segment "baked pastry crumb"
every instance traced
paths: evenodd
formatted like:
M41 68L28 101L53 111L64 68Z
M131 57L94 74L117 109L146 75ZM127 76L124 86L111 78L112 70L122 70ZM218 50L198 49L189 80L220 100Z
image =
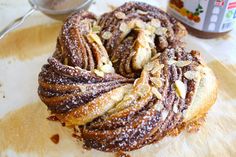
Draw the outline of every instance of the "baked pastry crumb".
M42 101L46 104L52 115L56 117L63 125L74 129L73 137L82 141L86 149L95 149L108 152L121 152L134 150L159 141L166 136L176 136L184 129L190 132L196 131L203 124L203 116L199 118L199 115L204 115L216 99L216 81L214 75L203 62L198 51L187 51L181 39L187 32L184 26L162 10L148 4L139 2L129 2L108 13L103 14L99 19L92 13L85 11L80 11L69 16L62 27L53 56L48 59L48 64L44 65L39 75L39 86L38 93ZM208 91L205 98L201 93L203 89ZM210 79L212 86L206 84Z

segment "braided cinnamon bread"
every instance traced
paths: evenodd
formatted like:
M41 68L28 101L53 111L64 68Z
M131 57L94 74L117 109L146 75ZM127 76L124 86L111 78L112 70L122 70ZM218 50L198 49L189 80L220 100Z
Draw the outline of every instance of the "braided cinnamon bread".
M158 141L175 130L182 130L187 123L205 114L214 102L216 97L216 80L213 73L203 62L200 57L200 53L193 50L187 53L180 39L187 34L183 25L158 8L139 2L128 2L111 12L103 14L98 20L94 14L86 11L82 11L75 13L68 17L63 26L60 34L57 40L56 50L51 58L48 59L48 64L44 65L39 75L39 84L38 93L42 101L46 104L52 115L56 116L64 125L74 128L75 133L84 143L85 147L111 152L122 151L130 151ZM206 83L211 80L211 84Z

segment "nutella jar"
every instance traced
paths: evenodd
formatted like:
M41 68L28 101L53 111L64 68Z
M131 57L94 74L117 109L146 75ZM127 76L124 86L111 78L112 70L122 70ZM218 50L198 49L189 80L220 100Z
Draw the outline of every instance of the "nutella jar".
M221 36L232 30L235 26L236 16L236 0L170 0L168 7L168 13L173 16L184 24L190 33L198 37L205 38L212 38Z

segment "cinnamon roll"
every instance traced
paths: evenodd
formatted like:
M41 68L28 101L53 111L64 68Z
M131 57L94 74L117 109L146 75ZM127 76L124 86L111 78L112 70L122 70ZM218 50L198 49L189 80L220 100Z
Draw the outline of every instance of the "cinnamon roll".
M92 13L85 11L77 12L68 17L63 26L57 41L56 49L52 57L48 59L48 64L44 65L39 75L39 84L38 93L41 99L47 106L51 114L57 117L61 123L66 126L74 128L75 135L79 139L83 141L86 148L92 148L103 151L111 152L135 150L149 144L154 143L169 135L175 130L179 132L184 129L187 124L196 119L203 116L214 102L216 97L216 80L213 73L203 62L198 51L193 50L189 52L184 48L181 38L187 34L185 27L163 11L157 8L147 4L138 2L129 2L108 13L103 14L99 19ZM211 80L211 84L206 83Z

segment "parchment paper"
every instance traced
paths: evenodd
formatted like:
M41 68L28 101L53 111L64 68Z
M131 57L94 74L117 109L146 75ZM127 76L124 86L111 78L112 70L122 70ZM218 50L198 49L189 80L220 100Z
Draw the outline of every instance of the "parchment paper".
M26 29L17 31L11 34L0 42L0 138L0 156L51 156L97 156L114 156L114 154L101 152L94 150L87 151L82 148L82 144L74 140L71 136L71 132L57 123L46 121L48 114L46 107L41 103L37 95L37 77L42 65L46 63L46 58L54 52L56 38L60 28L60 23L52 24L33 26L28 25ZM231 157L236 156L236 76L234 62L235 58L229 58L229 65L221 58L216 58L214 53L225 53L235 51L235 45L230 42L235 38L235 34L231 33L227 39L207 40L201 40L191 36L186 37L186 41L189 49L196 49L201 51L208 64L214 71L218 79L219 87L218 98L216 103L210 110L207 116L205 125L202 126L199 132L192 134L185 132L176 137L166 137L160 142L129 153L133 157L141 157L146 156L151 157L158 156L178 156L195 157L218 156ZM103 1L99 1L90 8L99 14L111 8ZM59 134L60 138L59 144L54 144L49 138L55 134ZM123 3L115 1L112 5L117 5ZM228 40L227 44L221 44L224 40ZM156 0L153 5L160 5ZM217 52L223 50L225 52ZM214 43L217 43L214 48Z

